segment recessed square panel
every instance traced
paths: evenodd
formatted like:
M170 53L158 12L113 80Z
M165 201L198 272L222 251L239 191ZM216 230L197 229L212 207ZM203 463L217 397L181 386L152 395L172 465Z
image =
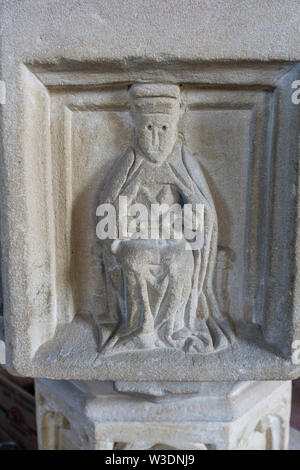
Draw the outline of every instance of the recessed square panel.
M24 238L24 254L18 289L26 295L13 295L5 313L8 367L18 374L60 379L101 380L160 380L215 381L289 379L297 374L297 342L300 338L297 325L296 236L298 135L295 124L299 118L299 112L288 97L298 66L280 75L276 66L263 85L255 67L247 85L243 69L231 75L231 65L227 66L226 84L219 79L207 86L207 73L169 66L161 81L158 68L151 78L132 64L129 70L95 71L91 77L90 68L58 70L49 66L22 66L22 81L24 92L24 132L19 136L24 168L19 184L26 203L22 229L17 221L12 221L10 236ZM183 215L185 204L203 205L203 241L196 249L184 238L181 244L173 241L115 237L110 241L101 241L95 231L100 218L96 211L100 204L111 204L118 213L120 196L147 207L159 203L179 204Z

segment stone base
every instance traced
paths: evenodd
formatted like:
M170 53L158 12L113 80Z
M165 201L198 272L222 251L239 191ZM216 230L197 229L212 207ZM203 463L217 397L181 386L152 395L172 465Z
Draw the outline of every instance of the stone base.
M57 450L76 449L114 450L121 449L169 449L190 450L255 449L283 450L288 448L290 408L291 398L291 382L285 382L193 383L184 390L178 389L176 394L176 383L165 383L160 386L143 383L136 384L105 382L71 382L48 380L36 380L37 412L39 443L39 449Z
M290 450L300 450L300 431L292 427L290 429L289 449Z

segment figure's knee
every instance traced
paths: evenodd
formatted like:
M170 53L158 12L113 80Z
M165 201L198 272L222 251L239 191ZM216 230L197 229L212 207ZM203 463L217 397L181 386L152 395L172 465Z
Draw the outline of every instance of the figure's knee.
M143 269L143 267L147 261L140 250L135 249L131 249L125 248L127 249L123 249L120 253L119 252L117 258L118 262L122 268L126 271L128 271L134 273L140 273Z

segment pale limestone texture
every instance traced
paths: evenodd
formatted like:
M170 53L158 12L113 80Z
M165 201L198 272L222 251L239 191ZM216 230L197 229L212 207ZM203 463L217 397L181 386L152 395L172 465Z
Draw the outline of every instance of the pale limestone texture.
M132 397L127 393L113 393L113 383L95 383L94 393L88 392L94 384L81 382L79 390L78 385L62 381L36 380L39 448L52 450L75 449L115 450L120 449L195 449L203 450L240 449L283 450L288 448L289 424L291 389L291 382L246 382L237 384L221 383L202 383L200 393L180 400L168 397L153 404L151 400L151 393L142 397Z
M57 379L132 381L189 381L288 380L300 374L295 355L294 340L300 340L298 203L298 143L300 107L291 102L292 83L299 78L299 60L298 1L223 1L169 0L165 2L138 0L85 1L14 0L1 2L1 78L6 83L6 104L2 105L1 132L3 155L1 167L1 241L3 252L3 274L6 363L14 374ZM202 251L209 250L208 263L214 258L213 247L218 247L210 289L215 292L216 303L204 316L204 323L216 316L217 329L225 318L234 337L209 327L208 335L199 337L202 327L170 329L171 319L184 317L175 312L179 304L185 305L195 291L195 277L190 254L173 270L176 292L174 304L163 319L170 328L163 337L163 345L142 341L142 349L134 342L118 351L113 348L102 351L103 318L107 301L116 297L106 295L102 252L99 257L95 231L97 198L107 181L110 168L132 143L132 132L139 127L131 120L128 89L144 83L153 85L162 84L177 88L180 105L176 137L189 152L195 182L207 185L211 196L211 221L218 224L217 241L204 244ZM173 166L179 177L187 181L178 163ZM203 297L211 297L206 289L199 290ZM183 279L186 295L179 293ZM179 277L182 266L186 269L185 276ZM226 345L216 346L224 336ZM127 318L137 318L130 309ZM209 351L201 351L206 340ZM197 315L204 312L197 303ZM165 337L173 344L166 348ZM144 288L142 306L147 298Z
M131 115L133 119L133 143L116 161L101 192L97 214L102 216L97 225L96 231L101 242L99 261L102 267L98 282L105 285L105 294L98 299L102 305L103 315L93 317L99 329L99 353L112 352L173 348L189 353L211 354L229 347L230 328L221 315L213 286L218 250L218 225L215 207L206 179L196 156L192 155L179 139L178 126L180 107L180 89L176 84L140 84L130 87ZM123 210L121 204L124 199L127 213L122 217ZM156 208L160 216L154 217L152 210ZM120 222L126 218L126 224Z
M300 450L300 431L294 428L290 428L290 433L289 446L289 450Z

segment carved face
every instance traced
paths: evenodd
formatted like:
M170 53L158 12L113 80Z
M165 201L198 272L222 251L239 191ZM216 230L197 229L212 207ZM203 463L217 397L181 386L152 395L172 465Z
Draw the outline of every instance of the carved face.
M172 151L177 138L177 130L178 118L176 113L172 114L146 114L138 113L134 115L135 125L135 129L134 133L135 139L135 143L140 151L142 152L143 156L153 163L160 164L168 157Z

